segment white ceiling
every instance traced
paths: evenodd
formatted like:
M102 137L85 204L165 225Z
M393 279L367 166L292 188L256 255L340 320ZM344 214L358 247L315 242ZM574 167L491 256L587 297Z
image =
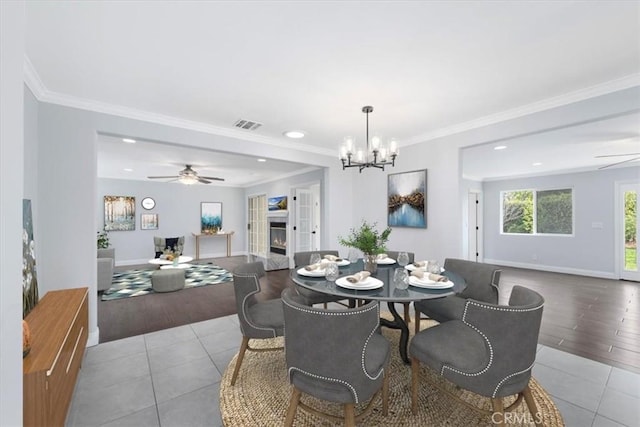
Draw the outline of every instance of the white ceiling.
M272 144L303 147L312 152L336 153L344 135L353 135L363 143L365 125L362 105L374 105L369 125L372 133L398 138L401 146L432 138L473 123L485 124L498 117L511 118L569 94L617 81L637 80L640 70L640 3L635 1L583 2L272 2L268 1L202 2L37 2L27 2L27 63L40 99L142 117L176 119L208 126L208 131ZM570 169L596 165L592 162L595 151L608 153L628 143L620 140L639 136L638 121L612 120L599 126L525 138L517 143L536 142L536 156L528 150L508 164L521 164L516 170L500 169L508 162L465 162L465 175L483 178L540 172L527 166L534 157L553 159L558 154L540 151L545 148L573 153L579 140L581 153L594 149L589 155L566 157L560 166ZM241 160L239 170L216 163L217 155L208 157L166 144L153 148L158 154L132 166L139 175L175 173L189 160L202 175L224 175L228 183L241 182L235 175L246 175L246 163L259 175L268 169L285 174L303 166L268 162L255 170L255 159ZM99 176L130 178L119 171L125 168L128 147L100 137ZM232 128L237 119L256 120L264 125L252 133ZM305 130L307 137L292 142L281 134L290 129ZM163 173L154 173L146 160L165 165ZM516 153L516 140L501 154Z

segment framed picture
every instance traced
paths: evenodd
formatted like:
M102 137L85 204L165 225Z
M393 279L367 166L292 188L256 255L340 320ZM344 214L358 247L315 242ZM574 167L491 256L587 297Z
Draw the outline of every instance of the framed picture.
M201 221L201 233L206 234L211 234L215 233L222 228L222 202L201 202L200 223Z
M287 196L276 196L278 197L273 197L268 199L268 211L276 211L287 210L287 200L288 202Z
M427 169L415 171L392 174L388 175L388 200L387 204L388 212L388 226L393 227L427 228Z
M135 197L127 196L104 196L104 230L109 231L128 231L135 230Z
M141 230L157 230L158 228L158 214L143 214L145 213L141 214Z

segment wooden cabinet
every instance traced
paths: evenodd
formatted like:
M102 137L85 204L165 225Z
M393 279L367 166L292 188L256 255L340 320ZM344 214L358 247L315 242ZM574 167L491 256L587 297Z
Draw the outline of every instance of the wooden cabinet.
M67 289L48 292L28 315L26 319L31 331L31 352L23 359L23 426L64 426L79 370L81 365L88 336L88 288L83 288Z

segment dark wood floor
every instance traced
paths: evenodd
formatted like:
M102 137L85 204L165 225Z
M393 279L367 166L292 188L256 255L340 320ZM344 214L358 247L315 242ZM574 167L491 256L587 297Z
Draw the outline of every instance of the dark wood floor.
M501 279L501 302L506 303L512 287L516 284L536 290L543 295L546 301L539 340L541 344L614 366L640 373L640 284L636 283L504 267ZM100 343L236 313L235 301L232 283L216 285L187 289L178 292L157 294L111 301L98 301L98 325L100 329ZM288 269L268 272L269 284L263 291L262 299L278 298L283 289L294 284L290 281ZM207 260L231 271L236 266L246 261L244 256ZM149 268L146 266L130 266L119 270L135 268Z

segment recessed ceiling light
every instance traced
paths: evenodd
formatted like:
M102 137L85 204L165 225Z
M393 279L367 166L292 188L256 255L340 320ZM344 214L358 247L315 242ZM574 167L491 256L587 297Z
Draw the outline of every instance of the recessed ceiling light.
M132 143L130 144L136 143L136 140L128 138L123 138L122 141L126 143Z
M535 166L539 166L543 164L540 162L535 162L531 165Z
M292 131L287 131L283 133L286 137L294 139L299 139L304 137L305 135L306 134L302 131L296 130L290 130Z
M498 145L500 146L496 146L495 145L494 150L502 150L507 148L507 146L503 145Z
M134 170L130 168L124 168L124 171L128 172L132 172Z
M262 158L258 158L257 161L260 162L266 162L266 159Z

